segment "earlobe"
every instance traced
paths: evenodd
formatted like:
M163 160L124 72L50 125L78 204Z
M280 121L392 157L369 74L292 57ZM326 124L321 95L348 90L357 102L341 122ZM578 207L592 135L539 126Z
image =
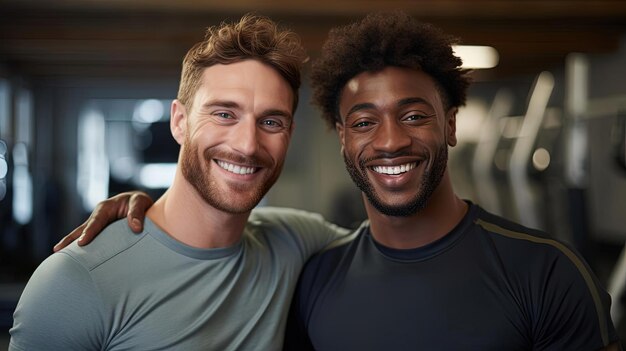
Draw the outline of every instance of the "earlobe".
M179 145L183 144L186 132L187 124L187 115L185 106L177 99L172 102L171 108L170 129L172 135Z
M456 146L457 142L456 133L456 119L458 108L454 107L450 108L446 114L446 130L447 142L449 146Z

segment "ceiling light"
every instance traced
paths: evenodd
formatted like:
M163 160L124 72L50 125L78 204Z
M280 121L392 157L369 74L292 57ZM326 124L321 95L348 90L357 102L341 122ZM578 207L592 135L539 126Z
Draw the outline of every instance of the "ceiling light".
M453 46L454 54L460 57L463 61L462 68L467 69L486 69L496 67L499 61L499 55L496 49L489 46L463 45Z

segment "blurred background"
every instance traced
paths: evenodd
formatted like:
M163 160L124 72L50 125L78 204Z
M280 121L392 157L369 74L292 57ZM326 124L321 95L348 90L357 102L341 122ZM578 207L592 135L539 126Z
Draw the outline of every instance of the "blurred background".
M450 165L456 190L463 196L496 213L532 227L541 228L578 249L614 297L613 317L620 331L625 328L621 317L626 260L621 257L626 235L626 1L538 1L332 0L302 1L280 0L176 0L0 0L0 329L0 348L5 347L15 305L24 285L35 267L51 253L53 244L85 220L98 201L128 189L142 189L157 197L169 186L179 151L169 132L169 105L176 95L182 58L191 45L203 38L206 27L237 18L250 10L270 17L300 34L310 56L315 59L330 27L358 19L368 12L401 9L460 38L465 46L486 46L486 57L470 58L461 47L457 51L474 70L467 106L457 116L459 145L451 150ZM306 68L296 126L283 175L261 204L295 207L320 212L329 220L353 227L365 217L360 196L344 169L335 132L327 130L315 108L311 106Z

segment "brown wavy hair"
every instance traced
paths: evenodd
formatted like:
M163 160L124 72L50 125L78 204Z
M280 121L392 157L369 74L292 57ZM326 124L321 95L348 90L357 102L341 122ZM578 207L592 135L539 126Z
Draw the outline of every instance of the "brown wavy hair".
M376 72L388 66L395 66L422 70L434 79L444 102L444 109L465 105L466 91L470 83L468 71L460 68L462 61L453 54L452 45L458 43L458 39L445 34L439 29L429 24L419 22L408 15L400 12L370 14L360 21L344 26L332 29L319 57L313 64L311 77L314 96L313 103L320 107L324 118L330 127L334 128L336 122L342 123L338 110L339 98L343 88L350 79L363 72L369 71Z
M298 101L298 90L301 84L301 67L308 59L305 51L301 44L299 36L291 30L279 28L277 24L266 17L253 14L246 14L237 23L226 23L208 28L204 40L194 45L187 53L183 61L181 79L177 98L190 110L193 97L200 85L202 74L205 68L217 64L229 64L248 59L256 59L274 68L289 84L294 94L292 109L295 111Z

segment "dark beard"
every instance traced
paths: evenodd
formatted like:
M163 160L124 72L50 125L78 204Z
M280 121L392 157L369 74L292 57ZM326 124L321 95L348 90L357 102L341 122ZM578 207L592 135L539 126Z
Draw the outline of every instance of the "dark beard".
M249 193L248 198L244 201L236 202L230 201L228 194L221 193L213 183L202 166L202 162L198 156L198 149L197 145L192 145L186 136L184 143L184 151L179 162L183 176L191 184L206 203L215 208L222 211L233 214L239 214L251 211L262 199L277 179L280 172L280 168L276 170L275 174L269 179L265 179L261 186L254 188L233 186L233 192ZM267 166L266 164L257 159L253 160L234 155L230 155L227 159L242 163L250 163ZM203 152L205 162L210 163L217 154L208 149Z
M359 160L359 165L358 167L343 153L344 160L348 171L353 181L357 186L367 197L369 202L381 213L388 216L407 217L416 213L425 208L430 197L440 183L447 166L448 156L448 150L447 145L443 144L439 149L435 157L432 167L425 169L423 176L423 181L415 197L407 203L401 204L386 204L382 202L375 192L374 188L367 177L366 174L365 160Z

